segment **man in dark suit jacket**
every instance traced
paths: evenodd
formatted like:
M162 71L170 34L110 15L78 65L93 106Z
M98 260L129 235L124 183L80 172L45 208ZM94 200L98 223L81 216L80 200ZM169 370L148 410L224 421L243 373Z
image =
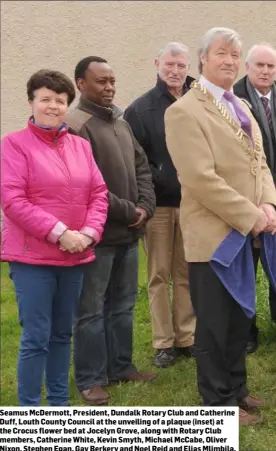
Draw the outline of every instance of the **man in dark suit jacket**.
M258 123L262 134L264 150L266 155L268 165L272 173L276 185L276 81L276 50L268 44L259 44L252 47L249 51L246 60L246 65L247 75L234 85L234 92L237 96L246 100L251 108L251 111ZM247 352L255 352L258 346L258 329L256 325L256 315L253 319L247 348ZM272 321L276 321L276 294L270 285L269 292L269 300ZM260 253L258 248L253 248L256 271Z

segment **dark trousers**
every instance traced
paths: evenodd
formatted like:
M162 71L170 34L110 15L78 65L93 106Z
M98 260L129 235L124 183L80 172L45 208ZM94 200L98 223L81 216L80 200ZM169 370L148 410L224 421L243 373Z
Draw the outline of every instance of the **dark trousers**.
M131 244L95 248L96 260L90 264L85 265L83 287L80 299L74 336L74 353L76 380L77 387L81 391L97 385L102 386L113 380L117 380L137 370L132 362L132 356L133 314L137 296L138 282L138 244L136 242Z
M270 307L271 319L276 322L276 294L271 285L269 285L269 303ZM252 320L249 335L249 341L254 342L257 340L259 331L257 326L256 323L256 315L255 315ZM260 258L260 250L261 249L252 247L253 253L255 272L257 274L258 263Z
M198 389L205 406L234 406L248 394L246 383L245 349L251 322L238 304L224 287L208 263L189 263L189 276L191 299L197 320L195 335L195 354L197 367Z

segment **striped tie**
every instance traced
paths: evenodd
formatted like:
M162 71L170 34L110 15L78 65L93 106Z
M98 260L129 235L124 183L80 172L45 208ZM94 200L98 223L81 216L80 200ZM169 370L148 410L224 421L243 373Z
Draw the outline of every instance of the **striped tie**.
M262 103L264 107L264 108L268 123L270 129L272 130L272 120L271 111L269 105L269 99L266 97L262 96L261 99Z

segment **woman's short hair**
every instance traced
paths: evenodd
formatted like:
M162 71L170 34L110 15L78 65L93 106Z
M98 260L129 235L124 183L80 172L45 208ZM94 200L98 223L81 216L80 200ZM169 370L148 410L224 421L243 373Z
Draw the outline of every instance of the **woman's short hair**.
M64 93L68 94L68 106L72 103L75 98L75 89L72 81L64 74L58 71L43 69L33 74L30 78L27 83L27 90L28 100L32 101L34 98L34 92L38 89L45 87L59 94Z

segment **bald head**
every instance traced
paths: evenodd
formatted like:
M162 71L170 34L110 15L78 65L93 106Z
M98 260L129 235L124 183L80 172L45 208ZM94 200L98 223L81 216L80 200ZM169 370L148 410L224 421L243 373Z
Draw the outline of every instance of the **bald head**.
M246 69L248 77L253 86L261 93L265 95L270 91L273 83L276 79L276 50L269 44L257 44L252 47L249 51L246 58Z

